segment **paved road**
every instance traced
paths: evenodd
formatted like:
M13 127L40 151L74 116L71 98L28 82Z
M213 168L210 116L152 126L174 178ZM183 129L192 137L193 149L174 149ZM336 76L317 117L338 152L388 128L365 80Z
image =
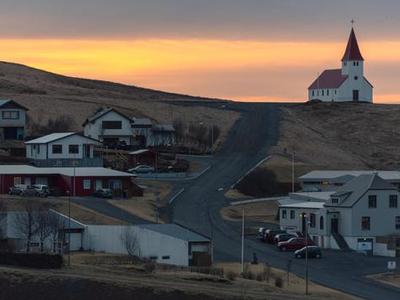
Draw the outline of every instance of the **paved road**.
M233 104L235 109L243 112L243 116L232 129L226 144L221 151L212 161L212 168L204 175L193 181L179 184L186 189L173 203L172 212L173 221L179 223L211 237L214 242L214 256L216 261L239 261L241 245L237 228L229 222L225 222L218 213L222 207L228 204L222 192L216 191L220 187L227 188L234 183L253 166L259 161L267 156L267 152L277 139L280 114L279 107L274 104ZM364 275L382 272L386 271L386 264L389 259L381 257L366 257L352 252L326 251L323 260L310 261L310 279L316 282L367 299L400 299L400 289L380 284L368 279ZM250 261L253 253L257 253L259 260L269 263L273 266L285 269L289 259L293 259L291 254L278 252L273 246L268 246L253 239L249 238L246 242L245 252L246 260ZM304 276L304 261L293 260L292 271L300 276ZM400 259L396 260L400 266Z

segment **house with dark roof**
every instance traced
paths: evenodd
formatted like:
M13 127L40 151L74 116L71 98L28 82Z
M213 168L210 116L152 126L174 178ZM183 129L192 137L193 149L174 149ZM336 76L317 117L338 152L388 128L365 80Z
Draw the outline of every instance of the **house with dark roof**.
M373 85L368 81L364 75L364 59L361 53L353 27L351 31L345 52L342 58L342 67L339 69L331 69L323 71L311 84L308 89L308 96L309 100L318 100L326 102L347 102L351 101L358 102L373 102Z
M26 122L26 112L29 110L23 106L12 100L4 99L0 99L0 141L11 140L23 140L25 136Z
M400 207L399 198L400 194L397 186L379 176L377 171L356 175L350 180L329 193L325 192L325 197L312 197L313 192L304 193L304 198L294 197L292 203L280 205L280 225L282 229L298 232L307 232L317 245L324 248L343 249L350 249L376 255L393 256L400 256ZM314 192L318 195L322 192Z
M128 145L128 146L133 144L133 138L130 118L124 114L113 108L102 108L97 111L91 116L87 118L83 125L84 129L84 136L95 139L100 141L106 146Z
M41 167L103 167L103 161L101 157L96 155L94 149L97 146L102 146L100 141L87 137L75 132L63 132L61 133L54 133L25 142L26 148L26 156L34 165Z

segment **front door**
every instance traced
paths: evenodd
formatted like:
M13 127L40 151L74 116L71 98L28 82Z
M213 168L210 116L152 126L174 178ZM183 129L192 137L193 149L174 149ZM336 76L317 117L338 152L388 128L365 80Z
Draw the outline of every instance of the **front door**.
M331 232L334 233L338 233L339 230L337 229L339 228L338 219L336 218L332 218L331 221Z
M359 101L359 90L353 90L353 101Z

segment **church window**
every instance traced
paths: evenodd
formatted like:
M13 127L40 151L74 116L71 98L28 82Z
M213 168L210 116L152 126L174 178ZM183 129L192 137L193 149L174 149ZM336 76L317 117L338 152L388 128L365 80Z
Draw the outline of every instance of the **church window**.
M324 96L324 90L322 90L322 96Z
M328 97L329 95L329 91L328 89L326 93L327 95Z
M335 90L335 96L337 94L337 90Z
M344 66L347 66L347 62L344 62Z
M358 76L356 76L355 75L354 80L358 80Z
M314 90L312 90L312 96L314 96Z
M353 66L356 66L356 62L353 62Z

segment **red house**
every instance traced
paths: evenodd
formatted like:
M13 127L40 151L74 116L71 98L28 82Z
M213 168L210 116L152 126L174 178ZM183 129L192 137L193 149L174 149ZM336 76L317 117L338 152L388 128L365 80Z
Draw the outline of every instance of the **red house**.
M27 165L0 165L0 193L4 194L8 192L10 188L16 184L24 184L28 185L37 184L46 184L52 189L56 190L59 194L64 194L68 191L75 196L87 196L91 195L97 190L103 188L111 188L116 195L139 196L143 196L143 191L134 181L134 177L132 174L100 167L80 167L74 168L70 167L54 168L39 168Z

